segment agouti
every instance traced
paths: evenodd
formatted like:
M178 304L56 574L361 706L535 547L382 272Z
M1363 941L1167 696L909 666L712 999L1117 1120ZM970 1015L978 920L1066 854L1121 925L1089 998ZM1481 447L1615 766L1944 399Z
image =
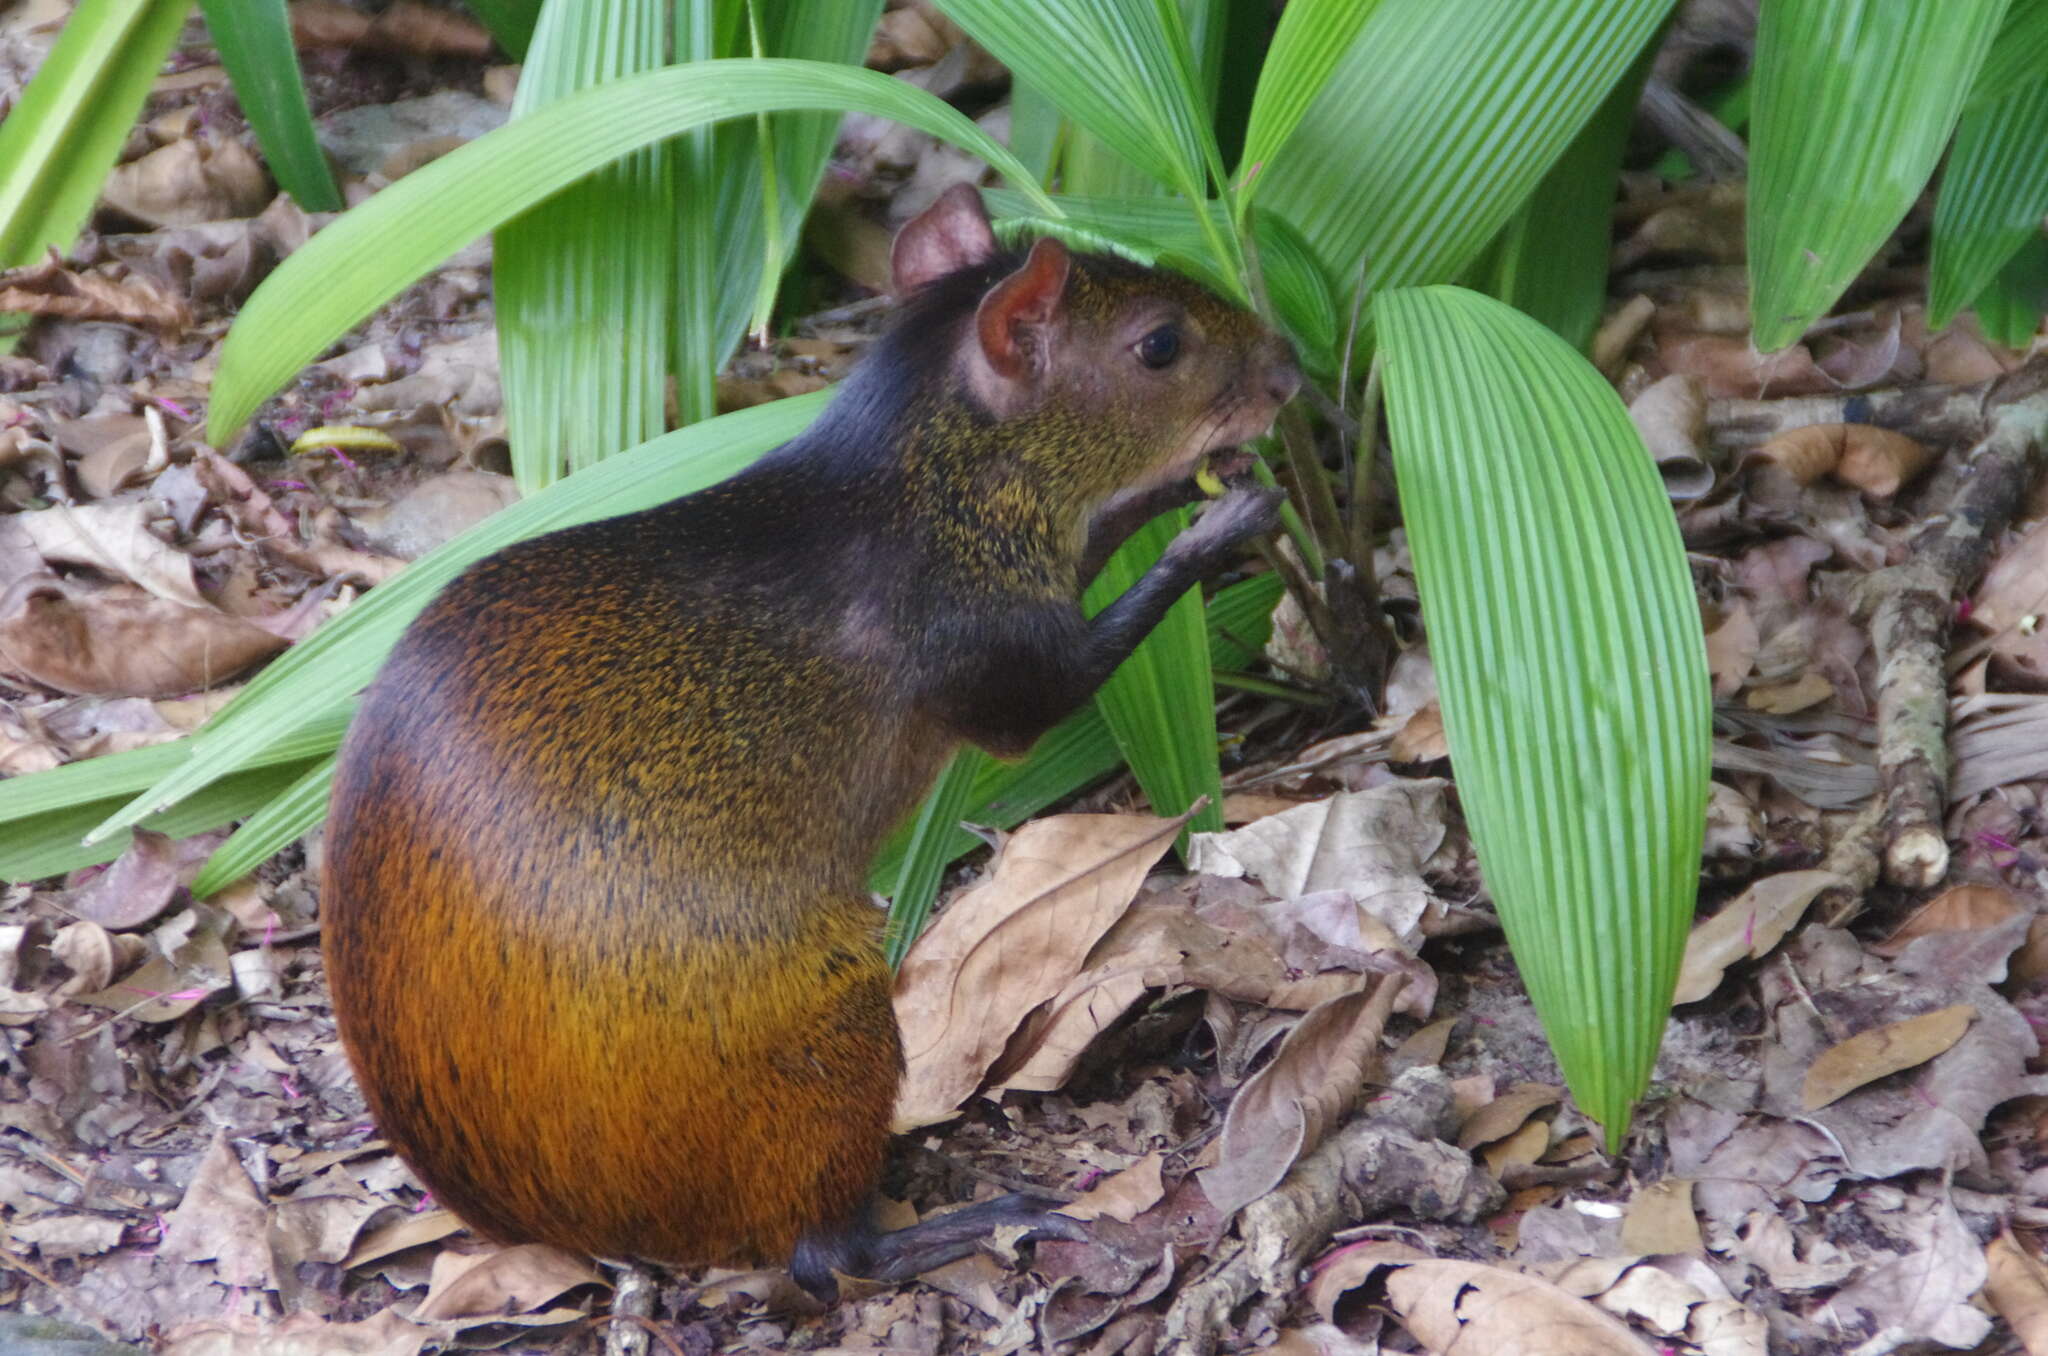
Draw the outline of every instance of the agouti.
M876 910L863 884L873 853L963 739L1014 756L1086 700L1178 597L1276 519L1278 493L1240 485L1209 506L1135 585L1090 621L1076 603L1086 572L1184 484L1203 458L1263 432L1300 381L1289 347L1251 316L1184 278L1039 239L1024 258L999 250L977 192L961 187L901 229L892 256L903 313L809 430L727 481L653 509L536 538L477 562L420 614L367 694L341 753L332 799L322 900L325 960L341 1034L377 1124L440 1201L487 1236L679 1265L790 1263L800 1284L829 1296L835 1271L898 1280L965 1250L958 1238L1045 1204L1013 1199L884 1234L868 1222L903 1060Z

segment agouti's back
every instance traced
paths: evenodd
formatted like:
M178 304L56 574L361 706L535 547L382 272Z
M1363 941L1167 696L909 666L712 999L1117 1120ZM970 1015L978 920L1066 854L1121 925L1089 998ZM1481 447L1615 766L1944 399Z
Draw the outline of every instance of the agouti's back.
M1260 432L1297 383L1290 354L1254 320L1185 280L1040 244L1023 260L997 252L977 197L954 193L905 231L897 263L918 297L811 430L730 481L653 510L538 538L477 563L420 615L367 695L339 759L325 859L322 933L339 1026L377 1123L446 1206L493 1236L681 1264L782 1262L802 1243L800 1280L823 1290L833 1266L909 1275L910 1256L877 1253L863 1213L881 1164L902 1057L866 874L872 854L963 739L1016 753L1090 694L1175 598L1273 519L1272 495L1240 489L1209 511L1136 586L1091 622L1075 605L1088 522L1118 490L1177 483L1207 453Z

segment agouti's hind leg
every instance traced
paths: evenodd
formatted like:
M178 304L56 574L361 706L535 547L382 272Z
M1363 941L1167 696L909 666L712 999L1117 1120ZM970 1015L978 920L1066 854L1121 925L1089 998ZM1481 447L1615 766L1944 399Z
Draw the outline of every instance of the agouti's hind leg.
M834 1273L897 1284L968 1255L996 1229L1011 1225L1024 1228L1023 1240L1084 1239L1087 1235L1080 1221L1053 1212L1064 1202L1022 1193L1013 1193L928 1218L902 1230L879 1231L863 1212L855 1221L815 1230L800 1241L791 1260L790 1271L797 1283L822 1302L833 1302L838 1292Z

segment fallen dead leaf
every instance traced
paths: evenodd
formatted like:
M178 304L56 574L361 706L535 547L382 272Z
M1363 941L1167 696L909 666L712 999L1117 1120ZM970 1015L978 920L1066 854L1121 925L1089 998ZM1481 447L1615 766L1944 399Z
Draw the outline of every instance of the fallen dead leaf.
M181 226L232 218L253 217L271 200L270 180L254 154L234 138L213 139L183 138L111 170L101 188L105 204L152 226Z
M102 584L45 574L20 580L0 598L0 668L53 690L76 695L166 697L182 696L222 683L284 648L286 640L250 622L213 609L186 607L127 583Z
M1992 1239L1985 1249L1988 1272L1984 1295L2025 1348L2029 1356L2048 1356L2048 1268L2039 1256L2022 1246L2009 1230Z
M1336 997L1306 1014L1284 1040L1271 1061L1242 1086L1226 1114L1216 1164L1201 1173L1203 1189L1220 1214L1227 1218L1277 1185L1300 1156L1314 1149L1355 1103L1372 1070L1386 1022L1404 981L1399 976L1384 978L1372 988Z
M172 332L183 331L193 320L189 305L147 276L115 265L109 270L76 271L67 267L53 248L43 263L0 273L0 309L34 315L132 324Z
M1140 816L1066 815L1032 821L1007 840L990 881L952 901L913 947L898 973L894 1001L904 1041L906 1070L895 1112L898 1132L949 1119L980 1084L1022 1019L1076 976L1093 945L1125 911L1147 873L1170 846L1185 819L1163 820Z
M1621 1237L1624 1248L1635 1255L1687 1254L1704 1255L1704 1244L1698 1221L1692 1206L1692 1181L1681 1178L1667 1178L1662 1181L1639 1187L1632 1196L1622 1223Z
M1728 966L1743 958L1760 958L1770 952L1803 915L1808 905L1823 891L1847 882L1832 872L1813 870L1783 873L1757 882L1707 921L1696 926L1689 938L1673 1003L1679 1005L1705 999L1717 988Z
M1526 1081L1517 1085L1480 1107L1466 1118L1459 1131L1458 1147L1468 1150L1502 1139L1516 1132L1537 1112L1560 1103L1563 1098L1562 1090L1552 1085Z
M491 54L492 40L488 29L465 16L405 0L376 15L365 14L338 0L292 0L290 12L294 43L300 47L339 47L480 60Z
M436 1256L428 1293L413 1316L419 1322L480 1317L497 1317L531 1312L566 1292L585 1285L609 1286L588 1263L558 1248L540 1244L522 1244L470 1255L444 1250Z
M1136 1163L1100 1181L1077 1199L1061 1207L1057 1212L1085 1222L1105 1216L1127 1224L1164 1198L1162 1175L1164 1152L1156 1150L1147 1154Z
M1391 1269L1385 1281L1388 1303L1413 1336L1435 1351L1512 1352L1519 1356L1653 1356L1653 1350L1612 1315L1546 1281L1507 1270L1460 1261L1434 1260L1410 1263Z
M1859 1033L1825 1051L1808 1067L1802 1101L1807 1111L1819 1110L1872 1081L1920 1064L1948 1050L1960 1040L1978 1014L1973 1004L1958 1004Z
M1942 931L1976 930L1999 925L2019 912L2031 912L2000 885L1961 884L1947 889L1909 916L1891 936L1868 947L1875 954L1894 957L1902 953L1908 944L1919 937Z
M267 1207L223 1131L217 1132L199 1164L179 1206L167 1217L160 1254L177 1261L214 1261L216 1280L225 1286L261 1288L271 1286Z

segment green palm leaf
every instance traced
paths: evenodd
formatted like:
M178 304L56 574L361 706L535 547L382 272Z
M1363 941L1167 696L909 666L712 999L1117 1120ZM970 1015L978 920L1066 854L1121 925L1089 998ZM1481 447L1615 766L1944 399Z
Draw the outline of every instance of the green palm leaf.
M257 137L273 175L301 206L311 211L339 211L344 204L316 138L283 0L200 0L208 28L239 103Z
M1996 100L1972 105L1961 118L1936 203L1930 272L1928 325L1942 329L1992 283L2001 269L2029 240L2040 239L2048 199L2048 73L2020 83Z
M1757 41L1748 235L1754 343L1768 353L1792 343L1831 306L1895 229L1930 177L2006 10L2007 0L1775 0L1762 8Z
M223 345L208 426L210 439L223 444L264 399L376 307L458 248L621 155L714 121L781 109L858 110L905 122L970 150L1027 186L1030 180L1011 156L964 116L925 92L873 72L817 62L772 59L703 62L646 73L574 94L478 139L413 173L340 218L284 262L252 297ZM1042 210L1057 217L1059 209L1033 187Z
M1614 392L1587 363L1538 322L1464 289L1437 287L1384 293L1378 301L1392 447L1461 802L1518 965L1577 1101L1617 1145L1653 1065L1692 914L1703 829L1711 718L1703 639L1684 552L1661 482Z
M1296 226L1342 295L1362 276L1373 289L1452 279L1461 275L1533 191L1657 32L1673 0L1382 0L1332 67L1291 137L1275 151L1260 176L1259 202Z

